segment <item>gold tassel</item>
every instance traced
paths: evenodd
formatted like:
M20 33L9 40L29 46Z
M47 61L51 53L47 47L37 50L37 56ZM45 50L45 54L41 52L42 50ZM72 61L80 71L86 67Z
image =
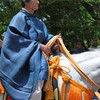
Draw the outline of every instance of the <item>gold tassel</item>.
M53 88L54 87L50 86L48 91L46 91L46 95L45 100L54 100L54 97Z
M52 83L52 79L51 78L53 77L49 77L49 78L46 82L43 88L43 89L46 93L45 100L54 100L54 96Z
M60 94L61 98L60 100L66 100L66 84L68 83L64 82L63 82L61 90L61 96Z
M53 59L48 62L49 66L49 70L50 68L49 73L48 79L45 85L44 86L44 91L46 91L46 95L45 100L54 100L54 95L52 83L52 79L53 75L57 80L58 76L58 71L56 68L55 70L51 68L55 68L55 66L59 64L60 58L59 56L54 56Z

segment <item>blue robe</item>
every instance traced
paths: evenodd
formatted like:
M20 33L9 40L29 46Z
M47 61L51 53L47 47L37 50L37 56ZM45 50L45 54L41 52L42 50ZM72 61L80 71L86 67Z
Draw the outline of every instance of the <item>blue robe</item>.
M44 23L34 15L32 14L30 14L24 11L20 11L13 17L9 25L6 33L4 38L1 52L0 65L0 78L5 89L9 96L14 100L29 100L30 97L34 91L34 89L38 80L46 80L48 76L48 65L43 53L42 52L40 49L40 43L45 44L54 36L49 34L48 35L47 29Z

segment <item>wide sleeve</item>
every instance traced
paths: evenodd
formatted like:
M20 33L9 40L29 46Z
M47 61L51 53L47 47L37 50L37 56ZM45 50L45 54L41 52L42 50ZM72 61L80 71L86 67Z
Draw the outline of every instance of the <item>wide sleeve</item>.
M30 39L27 33L28 33L27 25L26 25L25 21L25 16L23 16L24 18L23 18L18 15L17 14L17 18L16 15L12 20L8 27L7 31L4 38L1 52L0 65L0 78L4 87L6 91L11 97L14 100L28 100L33 92L38 79L39 74L41 65L41 59L42 55L44 57L42 53L40 49L40 43L38 42L34 39ZM47 61L43 62L47 67ZM42 58L44 59L46 58Z

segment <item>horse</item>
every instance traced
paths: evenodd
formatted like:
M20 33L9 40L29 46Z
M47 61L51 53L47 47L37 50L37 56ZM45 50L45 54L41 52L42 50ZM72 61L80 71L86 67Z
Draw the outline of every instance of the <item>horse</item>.
M84 73L85 71L86 75L98 85L100 86L100 49L93 51L89 51L77 54L73 54L71 55L73 58L83 71ZM65 55L61 54L60 59L60 65L63 66L64 66L70 69L70 73L69 71L68 76L69 76L74 80L80 84L87 88L93 92L95 92L99 89L97 87L92 85L88 82L87 81L87 80L82 77L84 76L82 76L73 68L68 59ZM59 90L61 93L61 87L63 82L62 77L59 73L58 80L58 84ZM68 93L70 84L66 85L69 86L65 89L67 90L66 95L67 97ZM69 69L64 68L63 69L67 71ZM71 100L75 100L77 99L73 99ZM84 100L83 98L82 100Z
M100 76L99 78L100 74L100 60L99 62L100 56L100 51L98 50L99 51L94 52L96 51L85 52L80 54L73 54L72 56L84 72L97 84L100 85ZM98 90L98 88L92 85L83 78L77 71L73 68L68 60L67 56L66 56L62 54L61 53L60 60L60 65L65 66L66 68L63 68L65 71L68 66L69 70L70 68L70 73L68 73L68 77L69 76L73 79L87 88L93 91L94 92ZM58 80L58 87L61 93L61 86L63 82L62 77L59 73ZM54 43L56 39L56 36L53 41L52 43L52 41L47 44L47 46L48 44L50 48ZM69 87L67 87L66 90L67 90L66 95L67 96L69 89ZM79 98L75 99L69 99L72 100L79 100ZM60 42L60 46L62 44L63 46L62 42ZM70 86L70 84L66 84L69 86ZM85 99L80 99L83 100ZM89 100L91 99L86 99ZM66 53L65 51L64 53ZM0 96L2 96L1 94ZM83 96L82 98L84 98ZM61 98L60 100L62 100ZM68 100L67 98L66 100ZM63 53L63 50L62 51Z

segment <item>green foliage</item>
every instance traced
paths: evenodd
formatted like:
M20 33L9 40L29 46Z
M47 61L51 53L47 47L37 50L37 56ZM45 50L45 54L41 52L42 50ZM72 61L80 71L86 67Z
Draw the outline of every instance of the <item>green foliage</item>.
M41 0L40 3L40 7L38 11L36 13L37 16L43 20L46 24L48 28L49 33L56 35L57 34L62 33L62 36L66 45L71 49L73 48L75 41L80 40L84 41L87 47L100 45L98 41L96 40L100 39L100 2L92 1L78 0ZM0 3L0 34L2 34L6 29L10 21L14 14L16 14L20 9L20 2L17 1L19 0L1 0Z
M18 0L14 1L16 0L1 0L0 3L0 35L4 34L2 33L5 32L10 21L14 14L15 14L19 11L20 7L20 2ZM0 38L2 38L1 36Z
M56 34L61 33L63 33L62 34L64 41L69 48L69 49L73 48L74 44L75 41L80 40L85 41L87 48L91 46L95 46L99 45L96 40L98 39L96 38L100 38L100 7L100 3L94 2L82 2L71 0L55 1L53 0L53 2L47 5L46 4L42 4L41 7L41 11L39 13L41 18L42 18L41 15L45 18L45 22L47 25L49 29L50 33Z

